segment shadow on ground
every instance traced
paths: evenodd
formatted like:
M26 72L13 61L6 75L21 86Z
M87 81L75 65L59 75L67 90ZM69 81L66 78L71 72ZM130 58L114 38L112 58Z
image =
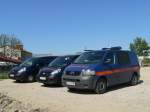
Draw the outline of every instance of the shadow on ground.
M40 86L43 86L41 87L53 88L62 88L63 86L57 84L47 85L44 84Z
M81 90L77 89L72 91L70 90L68 90L68 92L77 94L81 94L88 95L90 94L93 95L91 94L95 95L96 93L92 90ZM120 84L122 85L113 86L108 88L106 93L113 91L114 91L125 88L131 87L133 87L128 84ZM137 86L143 83L145 82L142 80L140 80L138 84L138 85L135 86Z
M19 81L15 81L17 80L13 81L13 83L24 84L29 84L34 83L36 82L31 82Z

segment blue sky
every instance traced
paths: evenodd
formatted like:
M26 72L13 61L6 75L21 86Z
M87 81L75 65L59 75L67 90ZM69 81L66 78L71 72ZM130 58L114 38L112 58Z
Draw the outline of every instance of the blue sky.
M121 45L124 49L128 49L129 44L135 37L140 36L144 37L150 44L150 0L0 0L0 33L15 34L18 38L22 40L24 44L26 49L35 53L42 53L65 54L74 53L79 51L83 51L84 48L91 49L99 49L103 47L117 46Z

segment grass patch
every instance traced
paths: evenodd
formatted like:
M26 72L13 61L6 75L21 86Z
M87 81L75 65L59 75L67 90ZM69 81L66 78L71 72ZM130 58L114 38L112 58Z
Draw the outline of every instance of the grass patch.
M8 79L8 72L1 72L0 75L0 80L4 79Z
M148 58L144 58L142 61L142 66L150 66L150 59Z

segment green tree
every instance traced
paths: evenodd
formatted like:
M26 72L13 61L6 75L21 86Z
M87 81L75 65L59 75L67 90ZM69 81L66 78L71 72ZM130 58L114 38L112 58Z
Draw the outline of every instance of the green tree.
M0 47L7 46L8 45L14 47L16 45L21 44L22 46L22 42L19 40L21 39L19 39L13 35L11 35L1 34L0 37Z
M7 35L3 34L1 34L0 37L0 47L2 47L6 45L8 45L9 41L9 39Z
M138 56L148 56L148 50L150 50L150 46L149 46L147 41L143 38L142 37L138 37L134 39L132 44L131 42L130 45L130 50L134 51Z

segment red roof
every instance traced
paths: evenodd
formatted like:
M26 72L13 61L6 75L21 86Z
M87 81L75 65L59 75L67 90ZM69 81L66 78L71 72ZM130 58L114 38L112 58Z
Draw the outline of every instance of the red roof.
M21 63L21 60L19 60L13 59L8 57L0 56L0 61L8 62L17 63Z

